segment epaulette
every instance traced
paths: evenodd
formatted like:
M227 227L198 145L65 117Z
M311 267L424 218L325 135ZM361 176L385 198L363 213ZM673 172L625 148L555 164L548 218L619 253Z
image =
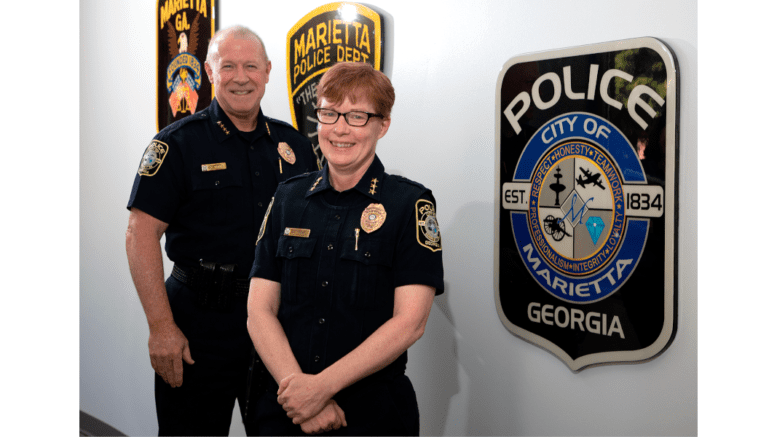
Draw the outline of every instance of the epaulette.
M281 185L289 183L298 180L302 179L311 175L314 172L305 172L305 173L293 176L279 183L279 185Z
M188 116L184 118L173 122L159 131L159 134L167 133L171 133L190 123L197 121L202 121L208 119L208 108L206 108L201 110L194 114Z
M397 179L397 181L406 183L417 187L425 191L429 189L422 184L418 182L409 179L403 176L397 175L390 175Z
M294 129L294 127L290 124L284 121L272 118L265 115L265 119L269 122L270 122Z

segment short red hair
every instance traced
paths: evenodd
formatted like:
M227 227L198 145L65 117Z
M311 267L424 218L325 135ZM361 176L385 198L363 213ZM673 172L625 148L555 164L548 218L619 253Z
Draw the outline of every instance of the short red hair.
M321 98L325 98L337 105L341 104L347 98L354 102L364 98L373 104L377 113L389 118L395 99L395 93L391 82L386 75L366 63L360 62L345 62L335 64L322 77L317 87L318 103L320 107Z

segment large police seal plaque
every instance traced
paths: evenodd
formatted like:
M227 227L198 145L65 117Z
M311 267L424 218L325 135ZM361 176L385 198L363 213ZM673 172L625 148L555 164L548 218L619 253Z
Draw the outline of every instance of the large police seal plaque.
M514 334L555 354L576 372L591 365L648 361L667 349L677 330L676 242L677 196L677 69L673 54L663 43L650 37L516 57L506 63L497 83L497 172L500 176L496 189L496 304L502 323Z

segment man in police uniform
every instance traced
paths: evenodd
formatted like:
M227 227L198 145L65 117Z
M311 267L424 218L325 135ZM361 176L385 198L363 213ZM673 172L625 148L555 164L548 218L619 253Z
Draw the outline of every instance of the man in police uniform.
M130 271L149 324L149 353L155 374L155 395L160 435L228 435L236 398L243 408L252 345L246 329L248 278L254 255L254 247L262 219L279 181L319 168L310 142L287 124L264 116L259 106L272 68L261 39L246 27L236 26L216 32L210 43L205 68L215 90L215 97L209 108L170 125L159 132L146 150L136 176L128 205L130 212L126 243ZM165 234L167 255L175 263L171 277L164 281L160 237Z
M250 335L272 378L246 421L255 424L263 435L291 435L335 430L342 435L418 435L420 430L418 405L412 384L405 374L408 348L422 336L435 294L443 293L442 245L436 218L435 201L429 189L405 178L387 174L375 152L377 142L388 131L395 90L386 76L364 63L344 63L335 65L323 75L318 90L318 131L321 148L326 158L325 169L281 183L259 233L248 306Z

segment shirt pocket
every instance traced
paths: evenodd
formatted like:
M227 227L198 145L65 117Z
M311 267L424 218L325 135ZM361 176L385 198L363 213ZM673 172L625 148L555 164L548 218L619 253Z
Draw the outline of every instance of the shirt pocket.
M203 171L195 171L192 178L192 187L193 191L210 190L222 190L231 187L238 186L242 186L242 183L235 173L225 170Z
M356 238L352 236L347 238L340 254L340 259L349 261L343 265L350 265L352 269L345 269L344 274L343 292L348 304L365 309L377 308L389 304L393 304L394 290L392 273L393 245L389 240L374 238L368 235L366 239L362 235L358 240L358 247Z
M235 219L233 215L246 212L238 207L246 203L242 181L235 173L223 170L203 172L198 169L192 176L191 206L194 214L200 214L207 225L222 225Z
M312 259L316 243L317 238L304 238L282 235L279 240L277 248L276 257L282 258L282 278L281 297L283 301L294 304L300 302L306 297L310 297L311 293L311 283L315 276L312 270Z

